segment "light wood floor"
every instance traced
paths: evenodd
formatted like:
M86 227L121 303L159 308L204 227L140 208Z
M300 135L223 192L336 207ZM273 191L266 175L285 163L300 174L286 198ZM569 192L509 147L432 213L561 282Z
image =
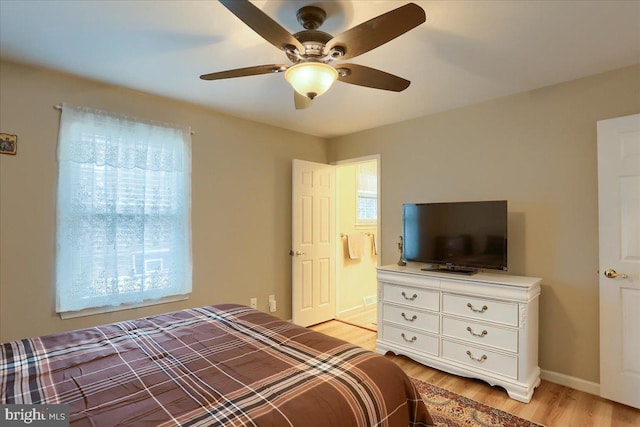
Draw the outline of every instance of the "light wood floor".
M490 386L484 382L451 375L419 364L405 357L388 354L386 357L398 364L408 375L529 420L551 427L623 427L640 426L640 410L620 404L586 393L545 381L537 388L530 403L526 404L510 399L502 388ZM337 321L330 321L310 328L371 350L375 349L376 332L354 326Z

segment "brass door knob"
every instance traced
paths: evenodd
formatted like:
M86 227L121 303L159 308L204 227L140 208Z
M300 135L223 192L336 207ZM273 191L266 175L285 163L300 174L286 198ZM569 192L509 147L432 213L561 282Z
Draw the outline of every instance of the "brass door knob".
M627 279L629 275L622 273L618 273L613 269L609 268L604 271L605 278L606 277L612 279L618 278Z

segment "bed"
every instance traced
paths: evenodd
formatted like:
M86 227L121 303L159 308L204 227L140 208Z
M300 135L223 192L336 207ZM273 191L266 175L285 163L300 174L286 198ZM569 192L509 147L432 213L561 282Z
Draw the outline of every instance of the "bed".
M382 356L342 341L240 305L226 304L183 310L151 317L1 344L0 363L0 404L68 404L69 418L73 426L282 426L417 426L425 426L433 424L421 398L408 378L399 367Z

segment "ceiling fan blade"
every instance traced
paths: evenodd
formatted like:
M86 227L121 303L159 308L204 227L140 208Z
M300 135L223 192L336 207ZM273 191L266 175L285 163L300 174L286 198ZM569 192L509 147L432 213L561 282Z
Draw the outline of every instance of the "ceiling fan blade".
M313 103L313 100L301 94L294 90L294 101L295 107L297 110L304 109L311 107Z
M404 90L410 85L410 81L386 72L372 68L356 64L341 64L336 66L338 73L338 80L346 83L373 88L399 92Z
M333 47L339 47L344 51L344 55L338 59L349 59L367 52L381 45L390 41L421 24L427 19L424 10L413 2L405 5L367 21L348 30L336 36L327 43L325 49L327 55Z
M301 53L305 52L303 45L290 33L256 6L247 0L219 0L221 4L225 7L248 26L265 39L279 49L284 50L288 46L293 46Z
M199 79L208 80L216 80L230 78L240 77L264 74L277 73L285 71L288 67L286 65L278 64L271 64L269 65L262 65L217 72L201 75Z

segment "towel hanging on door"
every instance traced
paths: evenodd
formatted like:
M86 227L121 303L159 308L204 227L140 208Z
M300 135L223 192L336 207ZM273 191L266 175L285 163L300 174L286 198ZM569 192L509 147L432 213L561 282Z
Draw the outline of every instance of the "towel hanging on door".
M373 233L368 233L371 239L372 250L372 254L375 255L377 255L377 239L375 234Z
M347 243L347 250L349 259L360 259L362 255L364 243L364 234L357 232L359 233L351 233L346 235Z

